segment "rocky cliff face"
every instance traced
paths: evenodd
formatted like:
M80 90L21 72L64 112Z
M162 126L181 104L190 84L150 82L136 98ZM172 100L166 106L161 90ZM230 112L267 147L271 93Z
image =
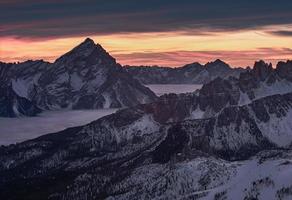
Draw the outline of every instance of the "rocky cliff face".
M90 39L89 38L69 52L59 58L52 64L41 61L29 61L18 64L8 64L2 63L0 69L2 80L11 85L16 94L30 101L35 102L37 106L44 110L65 109L85 109L108 108L113 108L128 107L143 103L148 103L156 99L155 94L130 76L100 45L96 44Z
M139 80L142 84L204 84L213 80L218 77L225 78L231 76L238 77L241 72L246 71L241 68L232 68L227 64L220 60L215 60L214 62L210 62L205 65L202 65L198 63L194 63L186 65L182 67L174 68L165 67L161 67L153 66L155 67L139 66L125 66L126 70L135 78Z

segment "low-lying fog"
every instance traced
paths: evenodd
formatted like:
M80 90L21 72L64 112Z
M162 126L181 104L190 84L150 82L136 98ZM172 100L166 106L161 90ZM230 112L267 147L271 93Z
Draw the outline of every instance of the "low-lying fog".
M0 145L7 145L27 140L32 139L45 134L57 132L65 129L71 127L77 126L84 125L104 116L114 113L118 109L102 109L98 110L92 110L58 111L49 111L41 113L39 116L35 117L8 118L0 118ZM158 96L168 93L182 93L193 92L198 89L200 89L202 85L181 85L170 84L166 85L146 85Z
M91 110L57 111L49 111L41 113L39 116L35 117L8 118L0 118L0 145L6 145L14 143L20 142L40 136L49 133L57 132L65 129L71 127L83 125L91 122L97 119L115 112L118 109L101 109L99 110Z

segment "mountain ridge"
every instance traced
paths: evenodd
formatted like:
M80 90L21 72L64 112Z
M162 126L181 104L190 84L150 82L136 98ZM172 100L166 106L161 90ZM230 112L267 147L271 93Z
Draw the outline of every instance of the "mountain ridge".
M281 143L288 140L277 139L275 132L265 133L266 127L271 125L275 122L271 118L267 120L261 116L262 111L253 106L261 104L268 105L274 100L274 96L270 96L248 105L225 108L223 112L213 118L195 120L175 121L170 123L158 122L151 116L155 110L149 112L146 106L140 105L136 108L129 108L122 110L81 127L70 128L64 131L39 137L39 138L0 149L1 160L0 171L2 178L0 184L5 192L3 197L9 197L25 195L38 184L40 188L35 191L31 199L43 197L74 199L81 199L90 192L89 198L109 198L125 199L127 195L140 197L150 195L147 199L156 198L170 198L169 194L163 191L169 190L176 185L174 180L169 184L158 186L162 192L148 193L148 187L153 188L158 187L153 181L141 183L135 179L139 177L143 180L153 179L149 176L144 177L143 174L156 174L156 168L162 169L161 174L166 169L171 173L184 173L187 167L198 172L200 177L204 174L213 177L222 184L228 184L228 179L220 178L211 172L213 168L219 174L227 172L232 174L244 169L235 168L237 162L257 162L264 167L269 162L280 159L279 163L290 158L284 154L289 154L289 143ZM292 97L290 93L276 97L283 99L276 109L265 108L265 112L271 114L278 113L275 117L288 124L291 113ZM190 187L182 185L189 184L196 185L198 180L192 180L197 176L193 176L185 179L181 179L177 186L180 190L172 194L179 197L192 194L193 190L183 190ZM207 188L212 188L212 182L202 179L196 191L203 191ZM66 187L57 188L53 186L63 180L66 176ZM200 161L205 160L199 169L187 163ZM160 174L154 176L160 179L168 177L172 179L172 175ZM22 180L29 180L30 184L25 186L28 190L23 190ZM246 186L239 185L243 196L253 195L243 191ZM17 192L12 193L9 189L14 184ZM261 177L250 177L251 181L259 181ZM289 105L289 113L281 109ZM207 174L199 171L203 168L209 170ZM202 196L212 195L211 190ZM127 191L123 192L129 185L133 185ZM208 165L215 161L216 165ZM34 177L38 177L38 181L34 181ZM226 168L229 164L234 166ZM277 181L273 177L271 181ZM290 133L289 142L292 138ZM52 180L48 178L49 173ZM216 184L216 188L221 188ZM142 187L137 192L138 187ZM48 193L43 191L52 191ZM288 149L286 153L284 149Z
M218 77L226 78L229 76L233 76L238 77L241 72L246 70L242 68L231 68L228 64L224 62L219 59L214 60L216 61L205 63L207 64L203 65L197 62L187 64L181 67L172 68L168 67L150 66L124 66L130 74L144 84L204 84Z
M291 60L281 64L275 69L261 61L256 63L254 68L241 73L239 77L217 78L206 84L196 92L184 94L167 94L148 104L141 104L123 109L85 125L71 128L17 144L0 148L0 176L1 198L18 199L25 196L31 199L67 199L80 200L85 198L92 199L179 199L233 199L239 196L243 199L264 199L267 195L276 199L289 199L292 194L291 180L292 146L292 128L291 123L292 113ZM277 90L282 86L289 84L285 90Z
M45 62L41 60L33 61L28 61L17 64L11 64L1 63L0 67L1 77L2 81L12 85L13 90L19 95L34 103L43 110L76 109L120 108L133 106L142 103L150 102L156 99L156 95L148 88L143 86L136 80L131 77L116 61L110 54L103 49L101 45L95 44L93 40L87 38L80 44L68 52L61 56L53 63Z

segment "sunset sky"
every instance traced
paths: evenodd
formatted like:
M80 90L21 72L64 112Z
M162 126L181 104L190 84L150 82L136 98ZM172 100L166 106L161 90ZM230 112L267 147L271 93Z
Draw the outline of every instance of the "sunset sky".
M55 59L81 42L87 37L91 37L95 42L99 43L116 58L119 63L134 65L148 65L179 66L193 62L205 63L218 58L223 60L235 67L240 66L244 67L253 65L255 60L263 59L269 62L275 63L279 60L292 59L292 0L275 1L269 0L240 1L230 0L213 1L209 0L123 0L53 0L49 1L31 0L0 0L0 61L8 62L21 61L29 59L42 59L53 62Z

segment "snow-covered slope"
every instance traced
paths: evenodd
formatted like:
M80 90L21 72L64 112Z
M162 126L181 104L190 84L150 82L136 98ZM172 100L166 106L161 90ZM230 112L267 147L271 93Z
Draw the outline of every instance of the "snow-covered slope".
M147 104L125 109L113 114L97 120L87 125L68 129L58 133L46 135L36 139L12 146L0 148L0 186L3 190L2 198L11 198L29 195L33 199L45 198L66 199L149 199L157 198L166 199L234 199L234 195L238 192L241 197L265 199L267 195L282 199L291 197L291 184L290 179L291 158L292 130L291 122L292 100L292 93L269 96L256 100L246 105L236 105L225 107L216 115L210 118L191 120L185 120L188 115L181 112L184 108L182 104L175 99L168 99L168 103L163 102Z
M291 183L292 175L291 171L292 163L292 156L291 152L277 151L264 151L253 157L244 161L231 162L212 157L205 157L201 156L176 163L169 163L164 165L154 164L145 165L136 169L125 179L116 184L110 191L113 195L105 199L118 199L122 200L131 199L194 199L215 200L254 199L262 200L273 199L291 199L292 195L292 187ZM72 196L77 195L74 192Z

